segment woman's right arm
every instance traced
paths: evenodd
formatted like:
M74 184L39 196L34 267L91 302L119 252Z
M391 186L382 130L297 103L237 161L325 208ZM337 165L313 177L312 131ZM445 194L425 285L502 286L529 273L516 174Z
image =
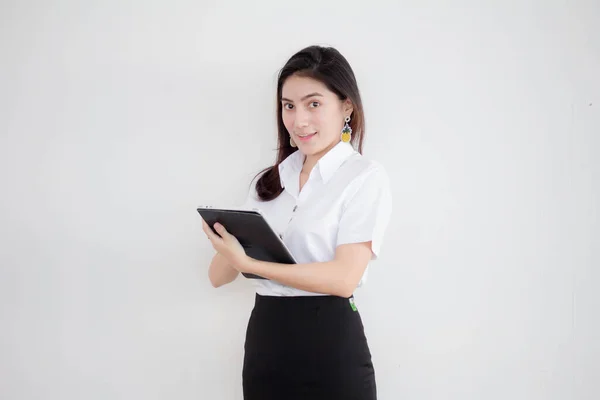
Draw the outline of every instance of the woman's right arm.
M229 283L233 281L238 277L239 271L234 268L228 263L227 259L220 254L221 253L216 253L212 260L210 264L208 273L209 279L213 287L217 288L221 286Z
M234 281L239 274L239 271L229 264L225 257L217 252L213 258L209 267L208 275L212 286L216 288L225 285ZM250 185L248 194L246 199L242 206L244 208L256 207L256 203L258 200L255 187L259 177L255 175Z

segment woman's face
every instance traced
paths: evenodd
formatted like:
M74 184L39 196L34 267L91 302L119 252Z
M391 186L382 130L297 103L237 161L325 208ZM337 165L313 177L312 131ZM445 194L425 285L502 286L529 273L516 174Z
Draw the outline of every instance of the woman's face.
M350 116L352 109L350 101L341 101L336 94L331 91L322 83L311 78L292 75L285 82L282 88L282 117L284 125L301 152L308 156L315 156L320 157L337 144L340 140L345 117Z

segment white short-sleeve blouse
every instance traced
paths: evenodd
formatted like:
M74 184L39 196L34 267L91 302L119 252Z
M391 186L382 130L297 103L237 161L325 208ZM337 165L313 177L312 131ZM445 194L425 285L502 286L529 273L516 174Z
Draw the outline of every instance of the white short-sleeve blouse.
M281 183L284 190L276 199L265 202L259 200L253 184L243 208L259 208L269 222L280 235L298 263L326 262L334 259L337 245L372 241L372 261L378 257L383 239L392 211L392 201L389 179L383 166L362 156L348 143L340 142L318 161L301 191L299 189L300 174L305 156L299 151L294 152L279 165ZM276 296L296 296L321 295L290 287L271 280L253 279L257 294ZM362 285L366 281L368 267L358 285Z

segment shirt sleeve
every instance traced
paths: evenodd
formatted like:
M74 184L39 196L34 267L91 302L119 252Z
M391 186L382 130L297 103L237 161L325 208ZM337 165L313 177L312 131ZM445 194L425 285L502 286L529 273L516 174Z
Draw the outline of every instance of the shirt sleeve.
M356 188L345 203L339 223L337 245L372 241L372 260L376 260L379 256L383 240L392 212L392 200L390 184L387 174L382 166L376 166L361 179Z

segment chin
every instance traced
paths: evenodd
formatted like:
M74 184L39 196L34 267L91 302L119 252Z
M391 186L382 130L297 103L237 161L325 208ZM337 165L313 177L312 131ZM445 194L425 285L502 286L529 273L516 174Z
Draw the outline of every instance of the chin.
M326 136L319 137L319 134L318 134L310 140L306 142L296 141L298 148L304 155L309 156L317 156L321 155L327 151L335 146L337 142L333 139Z

